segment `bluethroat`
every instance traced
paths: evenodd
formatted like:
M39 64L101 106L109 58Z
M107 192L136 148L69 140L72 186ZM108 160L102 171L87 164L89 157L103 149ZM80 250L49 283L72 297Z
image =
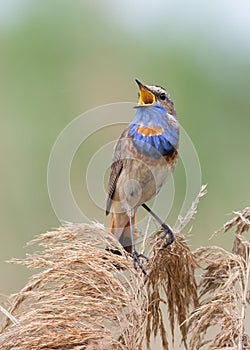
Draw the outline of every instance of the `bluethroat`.
M164 233L163 238L168 237L168 239L164 246L171 244L174 240L174 235L170 227L161 220L145 203L157 195L161 188L167 180L174 169L178 155L179 137L179 124L176 115L174 104L168 92L163 87L152 85L144 85L138 79L136 81L139 87L139 100L138 104L135 108L136 112L133 120L127 128L123 131L115 147L111 168L107 192L106 215L112 212L110 227L112 233L115 234L126 251L132 254L135 270L138 266L145 273L142 263L140 259L148 259L145 255L138 253L135 247L134 236L134 229L136 221L136 213L139 206L144 207L161 225Z

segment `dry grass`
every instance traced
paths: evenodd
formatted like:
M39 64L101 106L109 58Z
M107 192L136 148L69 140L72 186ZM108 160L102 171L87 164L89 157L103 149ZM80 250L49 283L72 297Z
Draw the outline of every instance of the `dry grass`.
M241 350L246 349L250 349L250 339L245 330L246 310L250 300L250 242L242 235L250 229L250 208L246 208L241 212L235 212L236 216L225 224L223 228L225 233L234 227L236 229L233 249L232 253L224 250L218 247L208 247L199 249L194 253L198 261L203 267L203 273L199 289L200 306L194 311L190 318L190 326L191 340L190 349L200 349L204 345L206 349L236 349ZM205 338L208 329L214 327L217 331L213 338L209 340Z
M42 245L43 250L28 256L24 261L15 260L16 263L24 264L31 269L43 269L33 276L27 285L15 296L13 304L9 312L14 315L18 321L18 326L7 321L3 326L4 330L0 338L1 349L113 349L134 349L141 343L145 318L147 310L147 295L143 293L143 277L134 271L130 258L121 253L119 257L102 249L107 245L111 246L117 242L105 230L101 225L68 225L55 231L43 234L33 241ZM126 269L126 273L116 268L117 262L121 268Z
M154 245L155 252L151 263L149 279L146 286L149 299L149 309L146 333L148 347L150 343L151 333L156 336L159 331L162 339L162 345L164 349L169 349L169 343L166 331L166 319L163 315L167 313L171 331L172 339L172 343L174 343L174 334L176 319L182 335L182 341L187 349L187 326L185 321L189 314L190 306L198 306L198 299L196 282L194 273L198 265L194 256L190 250L182 234L177 234L175 243L165 249L161 249L162 243L161 237L157 239Z
M0 349L8 350L67 349L117 349L130 350L141 349L146 344L149 348L152 336L161 335L163 349L173 349L175 330L178 325L185 349L250 349L250 342L245 329L246 308L249 301L250 243L244 237L250 226L250 209L248 208L236 213L234 218L224 225L224 232L236 229L233 252L229 252L217 247L209 247L201 248L194 252L190 250L182 233L177 233L175 242L169 248L163 249L159 231L148 242L149 263L145 266L149 276L145 276L139 271L134 271L132 258L121 249L121 255L115 255L105 250L107 246L116 250L119 246L117 240L99 224L69 224L54 231L40 235L30 243L41 245L41 251L28 255L25 260L11 260L14 262L38 270L23 289L15 295L10 309L5 312L5 320L1 327L0 340ZM182 230L184 225L194 217L199 198L206 192L204 187L185 218L181 218L177 229ZM210 340L207 335L214 328L214 336ZM197 273L202 274L198 286L196 277Z

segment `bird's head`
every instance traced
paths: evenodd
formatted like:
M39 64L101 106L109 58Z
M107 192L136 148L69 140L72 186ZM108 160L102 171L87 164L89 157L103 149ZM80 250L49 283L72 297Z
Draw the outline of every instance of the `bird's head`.
M169 113L175 116L176 114L174 107L174 103L171 98L169 94L163 87L152 85L145 85L138 80L136 78L136 81L139 87L139 100L138 105L150 106L152 105L156 102L162 105L168 112Z

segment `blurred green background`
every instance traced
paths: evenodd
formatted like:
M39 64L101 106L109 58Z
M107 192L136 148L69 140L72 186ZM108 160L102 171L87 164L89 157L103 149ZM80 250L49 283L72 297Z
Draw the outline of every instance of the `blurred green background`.
M133 78L140 78L144 83L166 86L175 101L179 120L193 141L200 159L203 183L208 183L208 195L201 201L196 219L193 223L193 235L189 240L192 248L208 244L209 235L231 217L226 214L249 205L250 189L249 185L250 77L250 25L248 17L250 6L247 1L191 1L187 2L161 1L79 1L49 0L39 1L13 0L9 2L2 0L0 4L0 50L1 168L0 191L1 195L0 266L1 279L0 293L7 294L15 292L24 285L30 273L21 267L4 263L10 257L24 257L28 249L23 246L36 235L59 225L50 203L47 188L47 166L51 148L61 130L78 115L91 108L113 102L137 101L137 89ZM86 147L80 150L72 166L72 187L79 198L84 198L84 172L89 154L99 145L94 138ZM178 197L185 192L185 183L180 163L175 174L178 191L176 202L178 207ZM229 249L232 239L228 234L213 239L212 244L220 244ZM93 205L90 219L106 222L103 213ZM112 139L119 136L120 130L112 130ZM174 211L168 222L173 222L178 210Z

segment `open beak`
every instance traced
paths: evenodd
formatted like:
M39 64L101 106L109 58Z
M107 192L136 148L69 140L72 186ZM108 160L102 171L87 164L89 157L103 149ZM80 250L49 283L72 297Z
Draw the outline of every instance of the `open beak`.
M140 93L138 105L146 105L150 106L150 105L154 104L155 100L155 97L153 93L151 92L150 91L147 86L143 85L139 80L135 79L139 87Z

